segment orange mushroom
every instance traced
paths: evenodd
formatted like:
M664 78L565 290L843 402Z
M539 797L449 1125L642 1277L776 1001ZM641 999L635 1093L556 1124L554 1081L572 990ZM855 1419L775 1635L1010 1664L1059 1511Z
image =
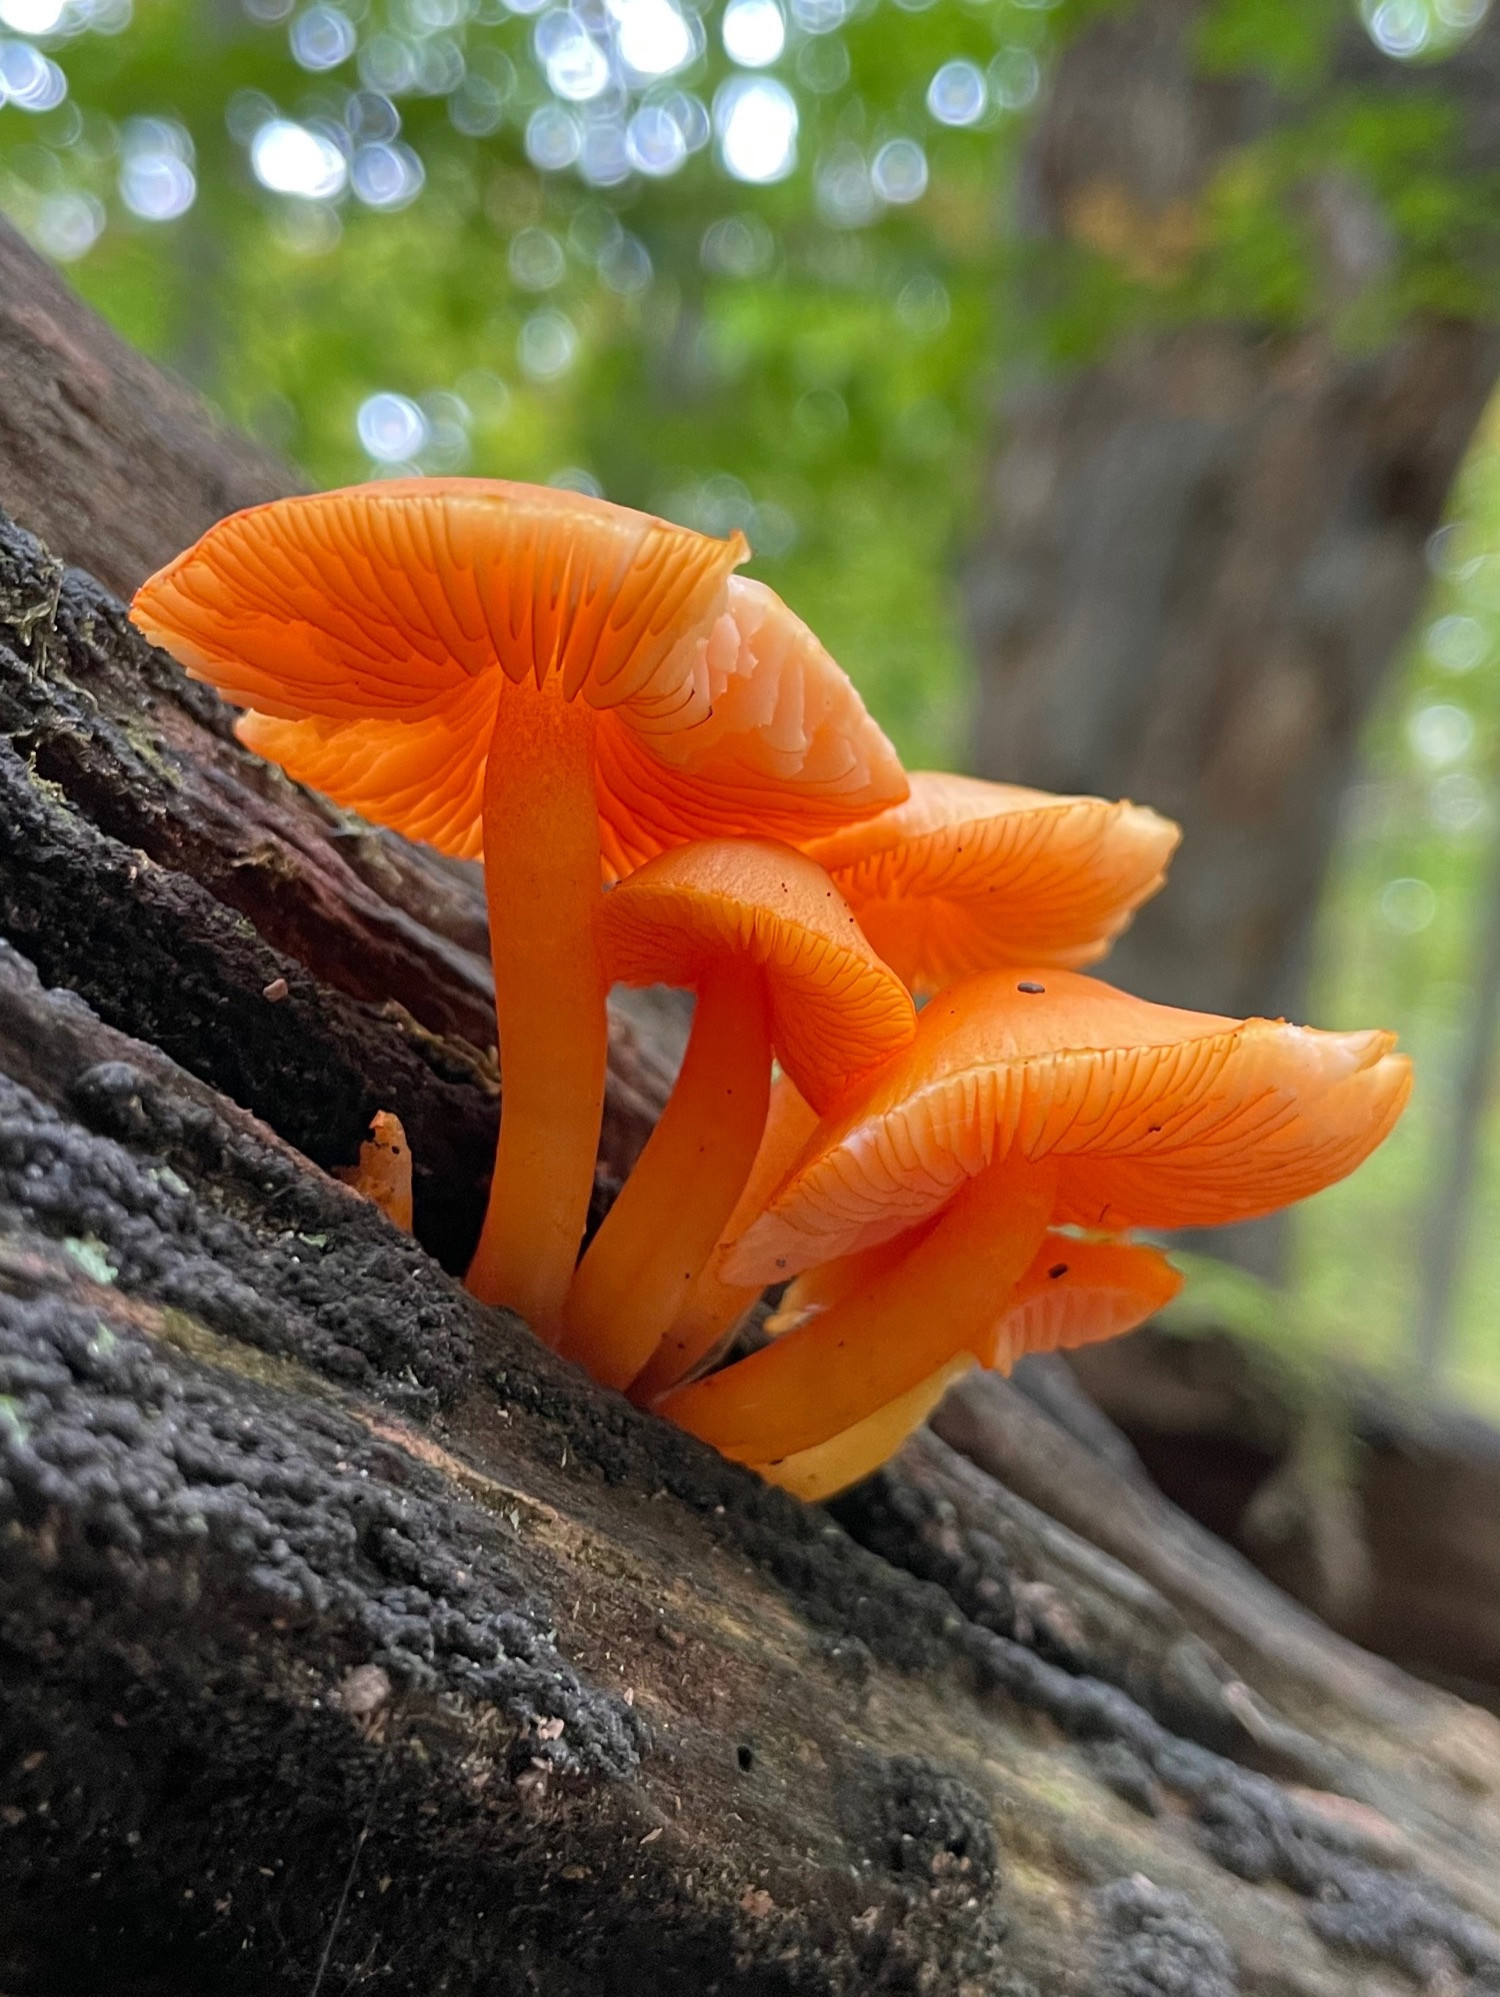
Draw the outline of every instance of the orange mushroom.
M983 1355L986 1364L1005 1370L1026 1353L1056 1350L1120 1335L1163 1307L1181 1290L1181 1276L1158 1250L1120 1239L1049 1230L1027 1269L1001 1301L992 1344ZM780 1337L859 1290L905 1257L919 1232L913 1229L871 1249L812 1268L788 1286L775 1313L766 1319L766 1331ZM936 1223L922 1222L922 1232Z
M413 1224L413 1182L411 1152L402 1124L395 1112L377 1111L371 1119L369 1138L362 1143L357 1166L336 1169L334 1176L376 1205L393 1225L409 1235Z
M1253 1217L1305 1196L1351 1171L1390 1131L1410 1091L1409 1066L1386 1033L1324 1033L1267 1020L1238 1021L1153 1005L1068 971L987 974L958 984L924 1009L913 1044L849 1094L820 1128L778 1193L726 1260L728 1280L770 1282L907 1237L902 1251L774 1345L665 1397L660 1411L736 1459L764 1464L821 1444L897 1400L961 1353L1009 1360L991 1349L998 1315L1051 1227L1067 1222L1098 1230L1216 1224Z
M973 1354L962 1351L904 1393L830 1439L772 1462L751 1466L765 1480L810 1503L829 1498L875 1472L928 1419L954 1383L978 1363Z
M1010 1295L981 1363L1006 1371L1015 1358L1117 1336L1144 1322L1178 1293L1183 1279L1162 1254L1146 1246L1050 1233ZM811 1502L831 1496L876 1470L932 1412L955 1381L982 1359L967 1350L944 1362L913 1388L827 1441L773 1462L754 1465L761 1477ZM811 1292L803 1290L804 1310Z
M907 801L865 821L799 843L830 871L879 953L920 997L970 973L1020 961L1076 965L1100 957L1142 901L1159 888L1179 836L1177 827L1148 809L1086 797L1063 797L947 773L917 772ZM656 1399L701 1364L759 1294L759 1285L726 1282L721 1274L737 1235L754 1218L813 1126L810 1114L794 1143L787 1120L775 1120L778 1145L763 1156L754 1175L758 1205L745 1198L693 1289L686 1309L631 1392L640 1400Z
M675 1319L745 1185L765 1129L773 1050L805 1098L825 1107L850 1081L911 1041L916 1014L904 985L875 954L842 898L818 864L784 844L744 840L696 843L661 854L605 896L598 914L599 947L609 981L693 988L698 997L691 1037L673 1094L623 1190L585 1254L567 1299L561 1349L607 1385L624 1386L638 1373Z
M641 1405L649 1405L708 1363L765 1287L760 1282L733 1283L724 1278L724 1267L741 1234L762 1211L798 1157L818 1122L817 1113L808 1105L788 1075L782 1073L773 1084L762 1138L749 1176L712 1253L691 1284L680 1312L629 1390L631 1398Z
M1147 808L1089 797L1059 796L949 773L914 772L909 798L876 817L823 836L798 841L831 873L878 951L919 995L938 991L964 976L1010 964L1079 966L1097 961L1143 902L1164 884L1166 865L1180 838L1178 827Z
M394 481L276 503L228 518L140 590L133 610L141 629L249 712L238 725L242 740L299 779L367 817L462 856L485 856L502 1076L502 1128L488 1206L468 1282L481 1298L512 1305L544 1332L556 1324L582 1237L602 1107L607 1023L592 926L602 877L688 838L833 827L899 800L907 788L893 751L815 638L769 590L731 575L748 551L739 534L721 544L657 519L571 493L481 480Z
M1178 827L1146 808L1088 797L1063 797L947 773L916 772L907 802L835 832L798 843L830 871L878 952L920 997L970 973L1024 962L1077 966L1102 956L1138 906L1163 884L1166 865L1179 839ZM686 1308L631 1393L645 1402L658 1398L703 1363L759 1294L759 1285L725 1281L722 1272L738 1234L754 1219L813 1127L810 1112L794 1141L789 1119L773 1120L777 1143L756 1163L754 1205L746 1195L690 1295Z

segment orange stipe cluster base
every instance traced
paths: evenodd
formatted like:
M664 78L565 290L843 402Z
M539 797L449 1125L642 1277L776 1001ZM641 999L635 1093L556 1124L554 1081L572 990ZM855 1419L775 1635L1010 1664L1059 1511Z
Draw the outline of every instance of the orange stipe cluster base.
M901 769L893 751L815 635L769 590L734 574L747 548L574 494L481 480L418 480L280 502L224 521L141 590L134 612L145 631L243 708L241 740L351 811L485 866L502 1076L502 1123L488 1212L467 1280L482 1300L508 1304L584 1367L796 1494L821 1499L879 1466L964 1371L1121 1334L1160 1308L1180 1282L1166 1257L1130 1231L1231 1222L1272 1211L1351 1172L1394 1125L1411 1080L1389 1037L1220 1018L1151 1005L1083 976L1163 880L1178 830L1145 807ZM696 992L695 1028L673 1097L621 1197L579 1261L605 1088L605 990L610 982L672 982ZM351 1181L409 1227L411 1165L394 1119L380 1118ZM714 1366L738 1321L768 1283L786 1286L762 1349Z

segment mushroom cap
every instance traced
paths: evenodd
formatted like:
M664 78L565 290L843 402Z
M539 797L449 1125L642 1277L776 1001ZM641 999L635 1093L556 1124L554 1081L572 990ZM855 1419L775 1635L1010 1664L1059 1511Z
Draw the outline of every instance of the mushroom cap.
M794 1085L814 1108L826 1107L853 1078L904 1047L915 1034L916 1014L906 987L874 952L842 897L818 864L787 846L757 839L680 845L653 859L603 898L597 922L605 973L614 982L696 987L709 967L735 955L762 972L767 994L772 1044Z
M581 701L598 712L597 761L605 871L616 876L667 846L695 836L830 828L900 800L907 788L897 757L848 680L807 628L765 587L731 575L749 551L738 533L725 542L587 496L495 480L396 480L272 503L229 517L140 589L132 612L141 629L248 712L238 727L245 744L350 809L464 858L479 854L484 770L497 718L527 691Z
M1184 1279L1160 1251L1139 1243L1061 1234L1050 1230L1028 1269L1019 1280L995 1328L995 1345L985 1363L1004 1372L1024 1355L1068 1349L1113 1338L1141 1324L1180 1293Z
M451 695L495 667L512 683L558 681L563 695L602 708L624 703L707 712L706 688L681 640L720 612L728 574L749 555L742 535L723 542L575 492L478 479L412 479L380 482L271 502L225 518L140 588L131 613L142 629L239 706L288 719L417 719L441 709Z
M1057 1221L1108 1231L1223 1224L1271 1212L1348 1174L1389 1133L1410 1091L1410 1065L1384 1032L1329 1033L1260 1018L1242 1021L1155 1005L1071 971L985 973L956 985L922 1010L913 1042L848 1094L821 1125L775 1197L725 1262L727 1280L767 1282L880 1243L941 1209L966 1181L1003 1154L1059 1160Z
M1089 797L1059 796L946 772L913 772L908 799L874 818L801 843L835 878L879 952L916 992L935 992L963 977L1004 965L1049 963L1075 968L1099 959L1142 903L1159 889L1180 834L1175 824L1144 807Z

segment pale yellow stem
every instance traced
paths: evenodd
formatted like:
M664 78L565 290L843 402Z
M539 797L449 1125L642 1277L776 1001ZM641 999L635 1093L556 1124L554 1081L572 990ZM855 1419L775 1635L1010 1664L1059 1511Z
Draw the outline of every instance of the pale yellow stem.
M886 1462L928 1417L954 1382L978 1362L967 1351L946 1363L912 1389L828 1441L771 1463L753 1466L764 1479L811 1503L828 1498L866 1477Z

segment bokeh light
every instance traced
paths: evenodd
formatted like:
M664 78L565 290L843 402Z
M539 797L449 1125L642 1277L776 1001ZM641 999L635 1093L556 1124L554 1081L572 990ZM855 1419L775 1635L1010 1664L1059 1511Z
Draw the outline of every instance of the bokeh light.
M832 228L855 229L865 227L877 220L882 210L882 203L872 183L868 164L859 146L846 142L833 147L818 160L814 177L815 199L819 214Z
M513 281L525 290L544 291L560 283L566 271L566 261L562 245L555 236L545 229L533 226L521 230L511 241L508 252L508 268Z
M610 11L615 23L618 52L625 68L639 78L650 79L671 75L691 61L696 51L696 37L683 13L669 0L611 0Z
M362 447L372 460L381 465L403 464L414 460L428 440L428 421L420 405L408 396L383 390L366 398L359 407L356 418L356 431Z
M0 23L18 34L32 36L45 36L57 29L62 20L65 8L65 0L0 0Z
M625 297L637 296L649 288L654 273L651 258L645 245L636 237L622 230L615 239L603 246L598 254L596 266L600 280L612 292Z
M753 213L719 218L706 229L700 242L700 263L709 272L738 279L749 279L768 271L775 258L775 238L766 223Z
M1488 829L1492 823L1493 809L1489 793L1479 778L1467 771L1448 771L1433 780L1428 793L1428 816L1435 829L1451 837Z
M90 194L70 191L45 196L39 203L32 224L32 234L47 255L62 263L72 262L88 253L106 226L106 213L102 203Z
M1402 877L1389 881L1381 891L1378 906L1382 918L1391 929L1402 935L1415 935L1430 926L1437 911L1437 896L1429 882L1417 877Z
M256 131L250 146L250 164L257 180L270 191L323 201L343 191L349 169L341 149L325 134L290 120L278 118L267 121Z
M317 4L294 19L288 34L294 60L303 68L316 73L331 70L348 60L355 50L357 39L353 21L337 7Z
M349 170L350 183L358 199L371 208L388 212L404 208L416 199L424 186L425 174L420 157L405 143L380 141L359 146Z
M589 497L604 498L603 488L598 478L586 468L575 466L564 466L549 475L546 482L550 487L575 492Z
M577 330L566 314L554 309L545 309L531 315L523 324L517 343L517 359L522 371L532 380L542 383L551 382L563 375L573 366L578 350Z
M729 0L722 17L721 30L724 47L731 60L747 68L760 68L774 63L782 54L786 39L785 19L776 0Z
M582 147L582 131L578 119L560 105L547 103L532 113L525 131L525 147L528 158L541 170L557 172L570 167L578 160Z
M872 185L881 199L894 205L905 205L920 199L927 189L929 175L925 151L915 140L897 138L881 146L871 163L870 176Z
M720 157L725 170L737 180L754 184L769 184L785 178L796 167L799 115L795 101L783 84L764 78L737 78L722 86L714 101L714 123L718 133Z
M1468 39L1482 24L1489 11L1489 0L1361 0L1360 14L1370 38L1383 53L1399 61L1450 53Z
M935 73L929 85L926 102L929 112L938 122L951 127L964 127L976 123L984 114L988 101L988 88L983 71L973 62L956 59L943 64Z
M1433 702L1420 707L1409 719L1407 732L1410 745L1419 759L1431 767L1458 761L1467 754L1474 742L1475 730L1473 718L1467 709L1451 702Z
M673 173L684 164L688 156L687 140L679 125L664 105L643 105L632 117L626 129L626 148L631 164L639 171L653 177L663 177Z
M583 137L578 164L580 176L594 187L605 188L620 185L630 177L632 166L624 124L617 116L607 114L584 117Z
M121 160L117 185L122 204L135 216L153 222L170 221L188 212L198 195L191 140L185 129L174 122L158 119L128 120L121 137Z
M1479 619L1469 614L1450 613L1434 621L1426 632L1425 645L1428 655L1441 670L1456 675L1467 674L1482 664L1488 652L1488 637Z
M1040 66L1032 51L1019 47L1008 47L1001 50L990 64L987 76L988 89L995 103L1005 111L1018 112L1031 105L1039 93L1041 78Z
M598 97L610 84L610 66L606 54L594 38L581 15L567 8L545 14L535 29L535 51L550 88L559 97L574 103L586 103Z
M8 103L36 115L55 109L67 96L67 78L57 64L24 41L0 41L0 108Z
M843 25L853 10L851 0L789 0L791 17L798 27L810 35L830 34Z

